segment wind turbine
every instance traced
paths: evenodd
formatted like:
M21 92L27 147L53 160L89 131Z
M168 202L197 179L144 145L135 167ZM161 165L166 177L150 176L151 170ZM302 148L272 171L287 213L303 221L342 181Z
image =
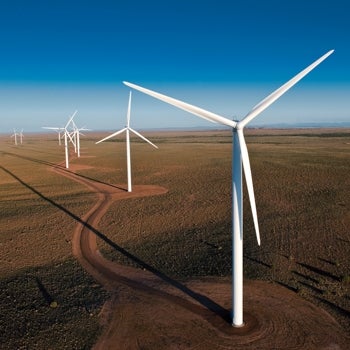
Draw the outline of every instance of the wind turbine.
M21 131L19 135L20 137L20 144L23 144L23 137L24 137L23 133L23 129L21 129Z
M61 135L62 131L64 133L65 147L65 162L67 170L69 167L69 154L68 143L68 139L75 145L74 141L72 138L68 129L69 126L77 112L77 109L70 118L64 127L43 127L41 128L47 129L54 130L58 133L58 137L59 145L61 145Z
M158 148L158 147L146 138L136 131L130 127L130 122L131 102L131 98L132 94L130 90L129 97L128 107L127 114L127 123L126 127L104 138L97 142L95 143L97 144L113 137L124 132L125 130L126 134L126 140L127 162L127 166L128 188L128 192L132 192L131 175L131 166L130 145L130 132L134 133L136 135L151 145L156 148Z
M85 135L79 131L89 131L91 130L84 127L80 128L77 127L77 126L74 121L75 120L72 120L73 130L73 136L75 148L75 154L76 152L79 159L80 155L80 135L84 135L83 136Z
M15 145L18 145L17 140L17 136L19 136L19 135L16 131L16 129L14 129L14 133L10 136L13 137L14 137Z
M61 145L61 132L65 129L62 127L41 127L45 129L55 130L57 132L58 136L58 143L60 147Z
M260 245L260 236L257 215L251 171L247 147L243 132L244 127L257 116L324 60L335 51L333 49L325 54L279 88L273 92L260 102L240 121L234 121L192 105L139 86L126 82L123 83L128 86L186 111L202 118L231 127L233 131L232 174L232 227L233 231L232 246L232 323L233 327L241 327L244 325L243 318L243 226L242 185L242 163L245 176L246 182L254 224L258 245Z

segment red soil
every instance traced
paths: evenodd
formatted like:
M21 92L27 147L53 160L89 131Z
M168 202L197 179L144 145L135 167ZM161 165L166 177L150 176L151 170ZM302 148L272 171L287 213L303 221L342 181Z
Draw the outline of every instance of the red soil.
M221 278L198 280L182 283L150 271L126 267L107 260L100 254L97 244L96 234L99 221L113 202L129 198L165 194L167 189L156 186L134 186L132 193L127 193L123 186L115 186L99 183L75 174L71 170L78 171L78 166L72 166L69 172L60 167L55 167L56 172L86 186L97 195L98 201L82 219L88 225L77 224L72 242L74 254L86 270L107 289L111 292L112 297L104 306L100 316L105 328L94 349L263 349L349 349L350 340L331 316L321 309L301 298L296 294L281 286L260 281L245 281L244 294L245 325L241 328L233 328L229 321L229 311L231 303L231 282L229 278Z

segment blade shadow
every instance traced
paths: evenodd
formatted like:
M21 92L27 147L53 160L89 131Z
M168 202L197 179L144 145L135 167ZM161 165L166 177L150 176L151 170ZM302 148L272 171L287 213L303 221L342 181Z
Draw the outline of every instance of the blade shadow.
M297 262L298 265L303 267L308 270L316 274L317 275L332 279L333 280L339 282L341 281L341 278L327 271L321 269L317 267L315 267L305 263Z
M256 263L260 264L261 265L270 269L272 268L272 265L264 262L260 260L254 258L247 255L243 255L244 258Z
M179 290L200 304L204 308L222 319L229 324L230 320L230 310L226 309L209 298L192 290L185 285L164 274L164 273L145 262L114 242L101 232L63 206L49 198L25 182L9 170L0 165L0 169L12 177L25 187L53 206L60 210L88 229L101 239L116 251L122 254L142 268L150 272L166 283ZM146 285L142 285L142 282L136 282L141 285L143 290L150 290L158 296L172 301L178 305L185 308L206 318L210 322L214 322L212 315L209 315L197 306L182 298L154 288ZM136 286L135 282L125 277L121 279L127 284L132 287Z

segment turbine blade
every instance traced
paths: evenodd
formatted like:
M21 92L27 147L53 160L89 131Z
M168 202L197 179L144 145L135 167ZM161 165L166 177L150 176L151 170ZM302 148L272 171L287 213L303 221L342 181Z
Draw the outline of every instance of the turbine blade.
M248 193L254 223L255 229L258 245L260 245L260 237L257 213L253 185L252 176L249 158L247 147L244 137L243 130L237 130L237 134L241 151L242 160L243 166L246 182Z
M260 102L238 123L240 127L244 128L249 122L262 112L280 97L299 81L329 56L334 52L334 50L330 50L310 65L295 76Z
M45 129L56 130L64 130L64 128L56 127L41 127Z
M77 130L78 128L73 119L71 121L73 128L73 129Z
M71 133L70 133L66 130L65 132L70 140L71 143L75 145L75 143L71 135Z
M123 83L128 86L151 96L186 111L209 121L218 123L229 126L235 128L237 124L236 122L221 116L205 110L201 108L197 107L181 101L167 96L153 91L125 81Z
M129 95L128 107L127 114L127 128L131 127L130 126L130 122L131 106L131 99L132 93L130 90Z
M109 139L125 131L126 130L128 129L126 128L124 128L120 130L100 140L95 143L96 144L100 143Z
M73 119L77 112L77 110L75 110L75 111L68 121L65 127L65 130L67 128Z
M145 137L133 129L131 128L129 128L129 130L138 136L142 139L147 142L154 147L158 149L158 147Z

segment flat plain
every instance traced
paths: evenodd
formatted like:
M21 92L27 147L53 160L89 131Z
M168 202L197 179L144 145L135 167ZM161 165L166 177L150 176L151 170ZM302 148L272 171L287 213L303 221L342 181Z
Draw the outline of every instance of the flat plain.
M3 349L23 348L74 349L91 348L103 330L101 323L103 303L111 296L79 265L72 252L72 237L77 221L93 206L97 196L83 185L53 171L56 165L64 161L64 149L58 145L55 134L27 135L23 145L14 146L10 137L0 137L0 198L1 206L0 229L0 276L1 280L0 301L0 344ZM350 333L350 265L349 261L350 237L350 129L296 129L282 130L248 129L245 134L250 156L262 243L261 247L257 246L247 195L244 196L244 275L246 280L262 280L282 287L329 313L346 333ZM105 240L98 240L99 251L109 260L141 270L147 265L178 281L205 280L213 278L229 279L231 267L231 132L219 131L149 132L144 135L160 147L158 151L136 139L132 139L132 168L134 185L156 185L168 189L163 195L137 198L114 202L99 222L98 227L115 245L108 244ZM94 142L104 135L95 133L81 139L82 157L78 159L72 155L71 168L82 178L126 189L125 145L123 137L98 145Z

